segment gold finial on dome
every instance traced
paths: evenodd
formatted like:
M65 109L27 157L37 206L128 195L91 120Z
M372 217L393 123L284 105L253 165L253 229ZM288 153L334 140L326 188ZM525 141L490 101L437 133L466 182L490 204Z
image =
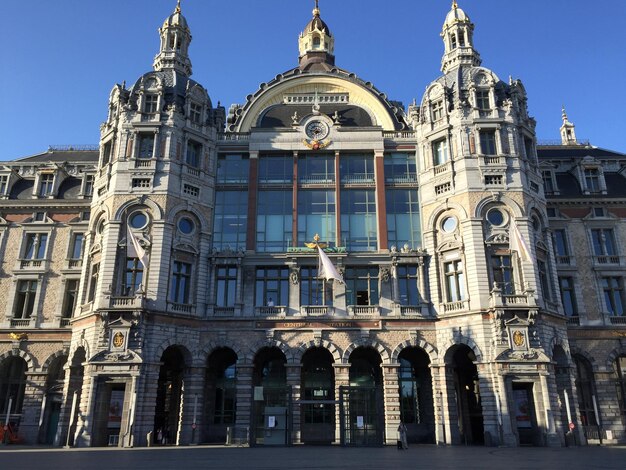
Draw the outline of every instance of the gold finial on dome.
M175 11L175 13L180 13L181 11L181 0L177 0L177 5Z
M458 7L457 1L455 0L453 0L452 4L452 8L455 9L459 8Z
M312 12L314 16L320 16L319 1L320 0L315 0L315 6L313 12Z

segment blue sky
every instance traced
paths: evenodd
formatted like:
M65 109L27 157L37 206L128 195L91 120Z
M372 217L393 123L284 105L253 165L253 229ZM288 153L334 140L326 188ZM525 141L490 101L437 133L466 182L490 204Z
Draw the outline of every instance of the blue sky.
M175 0L24 0L3 2L2 69L0 80L0 160L9 160L45 151L50 144L98 144L100 124L106 116L108 95L113 85L125 80L130 86L140 75L150 69L159 44L157 29L175 7ZM530 112L538 120L538 139L557 139L561 120L561 104L565 104L571 121L575 122L579 138L589 138L594 145L626 152L626 115L624 31L626 27L626 0L458 0L476 26L475 44L483 59L483 65L494 70L501 79L521 78L528 90ZM183 0L182 5L193 35L190 53L194 70L193 77L207 88L214 103L240 103L262 83L298 64L297 36L311 17L313 0ZM443 46L439 33L451 0L320 0L321 14L335 36L337 65L371 82L391 98L408 104L415 98L419 102L428 83L438 77Z

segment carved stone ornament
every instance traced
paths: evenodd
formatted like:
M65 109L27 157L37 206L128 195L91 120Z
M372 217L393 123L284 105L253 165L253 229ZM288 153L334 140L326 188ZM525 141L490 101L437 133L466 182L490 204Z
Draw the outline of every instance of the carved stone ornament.
M293 285L295 285L299 284L300 280L300 272L299 268L295 268L291 270L290 275L290 280Z
M388 267L381 267L380 270L380 276L382 281L385 282L389 282L390 278L390 273L391 275L390 268Z

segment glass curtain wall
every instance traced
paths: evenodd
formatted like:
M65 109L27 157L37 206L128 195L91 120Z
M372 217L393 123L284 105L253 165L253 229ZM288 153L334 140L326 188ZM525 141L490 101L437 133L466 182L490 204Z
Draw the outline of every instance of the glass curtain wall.
M288 247L292 246L292 214L293 210L292 191L278 190L260 190L258 193L257 206L257 219L256 250L259 252L286 252Z
M377 228L375 190L343 190L341 196L341 237L344 245L350 251L377 251Z
M401 249L405 244L412 248L417 248L421 247L421 232L418 194L417 190L405 189L388 189L386 192L386 203L388 234L388 240L389 246L395 246Z

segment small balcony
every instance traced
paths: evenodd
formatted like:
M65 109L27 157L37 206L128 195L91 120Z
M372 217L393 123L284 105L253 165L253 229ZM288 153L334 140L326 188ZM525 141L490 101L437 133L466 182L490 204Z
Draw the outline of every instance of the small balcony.
M153 168L155 160L151 158L145 159L147 158L142 158L134 160L135 164L134 167L137 168L147 169L148 168Z
M572 265L572 257L568 255L557 255L556 257L556 261L557 265L568 266Z
M33 323L34 320L31 318L13 318L11 319L10 320L10 327L13 328L27 328L34 324Z
M169 309L170 311L174 313L185 314L192 314L194 309L192 304L186 304L171 302L168 303Z
M46 268L46 260L42 259L23 259L19 261L19 269L27 269L40 270Z
M609 321L611 325L615 325L626 326L626 316L609 316Z
M452 164L450 160L446 162L438 165L433 168L433 171L435 176L443 174L451 171L452 167Z
M110 296L109 308L114 309L139 309L143 308L144 301L143 296L139 295L134 296Z
M501 289L497 287L494 287L491 292L491 307L501 308L532 307L536 307L537 305L535 297L534 298L535 291L531 289L528 289L521 294L503 294Z
M619 265L620 263L620 258L619 256L611 255L603 255L601 256L595 256L594 259L595 264L604 266L605 265Z
M317 306L301 306L300 310L301 316L314 317L320 317L333 316L335 313L335 308L332 306L321 306L315 305Z
M213 316L218 317L234 317L235 315L235 307L214 307L213 310Z
M448 302L442 304L442 310L444 314L460 312L468 310L469 302L466 300L459 300L461 301Z
M261 306L259 307L255 307L255 316L260 317L284 317L286 314L287 306Z
M348 314L351 316L375 316L380 314L380 307L377 305L361 306L363 305L349 305L348 308Z
M577 314L576 316L570 316L566 318L566 324L572 326L579 326L580 324L580 318Z

